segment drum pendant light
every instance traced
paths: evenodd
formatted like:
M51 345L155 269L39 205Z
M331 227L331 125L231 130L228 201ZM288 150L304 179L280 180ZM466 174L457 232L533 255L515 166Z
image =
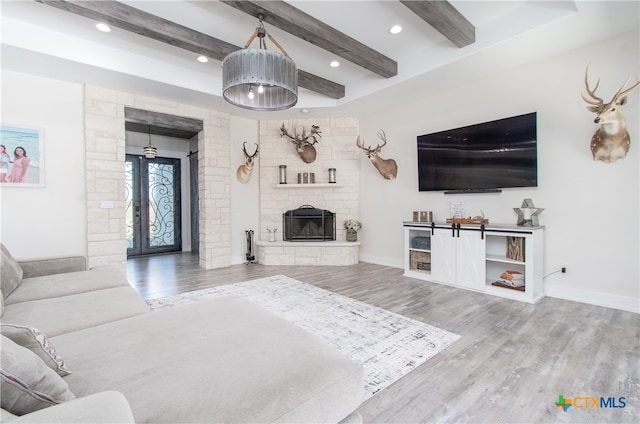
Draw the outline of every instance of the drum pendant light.
M266 31L263 24L264 14L260 13L258 17L260 25L249 39L245 47L226 56L223 61L223 96L226 101L236 106L247 109L259 111L275 111L289 109L297 104L298 96L298 78L296 65L279 43L270 35ZM270 39L280 51L267 51L265 37ZM260 46L258 49L249 47L257 36Z

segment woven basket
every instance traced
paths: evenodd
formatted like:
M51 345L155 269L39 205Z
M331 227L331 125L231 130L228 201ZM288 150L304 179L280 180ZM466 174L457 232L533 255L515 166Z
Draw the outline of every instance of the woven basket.
M431 263L431 257L429 252L411 251L410 256L410 268L413 269L429 270Z

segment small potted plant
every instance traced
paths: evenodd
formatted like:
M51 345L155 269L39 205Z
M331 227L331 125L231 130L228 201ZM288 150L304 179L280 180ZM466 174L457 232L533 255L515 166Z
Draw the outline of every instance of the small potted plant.
M346 230L346 240L352 242L357 241L357 233L362 227L362 223L355 219L349 219L344 222L344 227Z

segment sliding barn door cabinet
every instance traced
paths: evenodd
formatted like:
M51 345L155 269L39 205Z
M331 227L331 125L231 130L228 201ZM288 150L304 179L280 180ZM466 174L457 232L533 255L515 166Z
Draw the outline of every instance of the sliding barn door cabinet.
M405 258L404 275L409 277L486 293L506 298L534 303L543 297L542 265L543 227L522 227L502 225L485 225L412 222L404 222L404 230Z

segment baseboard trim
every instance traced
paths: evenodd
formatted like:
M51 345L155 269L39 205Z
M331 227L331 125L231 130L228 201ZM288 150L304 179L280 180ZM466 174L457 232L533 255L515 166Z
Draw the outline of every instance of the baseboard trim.
M551 297L599 306L611 308L634 313L640 313L640 299L631 297L615 295L599 292L566 287L545 285L545 295Z
M385 257L373 256L372 255L360 254L359 259L362 262L370 263L375 264L386 266L403 269L404 265L403 260L396 260Z
M636 298L586 290L553 285L545 284L544 291L545 296L599 306L640 314L640 299ZM360 261L370 263L404 269L404 264L402 260L396 260L385 257L374 256L372 255L360 254Z

